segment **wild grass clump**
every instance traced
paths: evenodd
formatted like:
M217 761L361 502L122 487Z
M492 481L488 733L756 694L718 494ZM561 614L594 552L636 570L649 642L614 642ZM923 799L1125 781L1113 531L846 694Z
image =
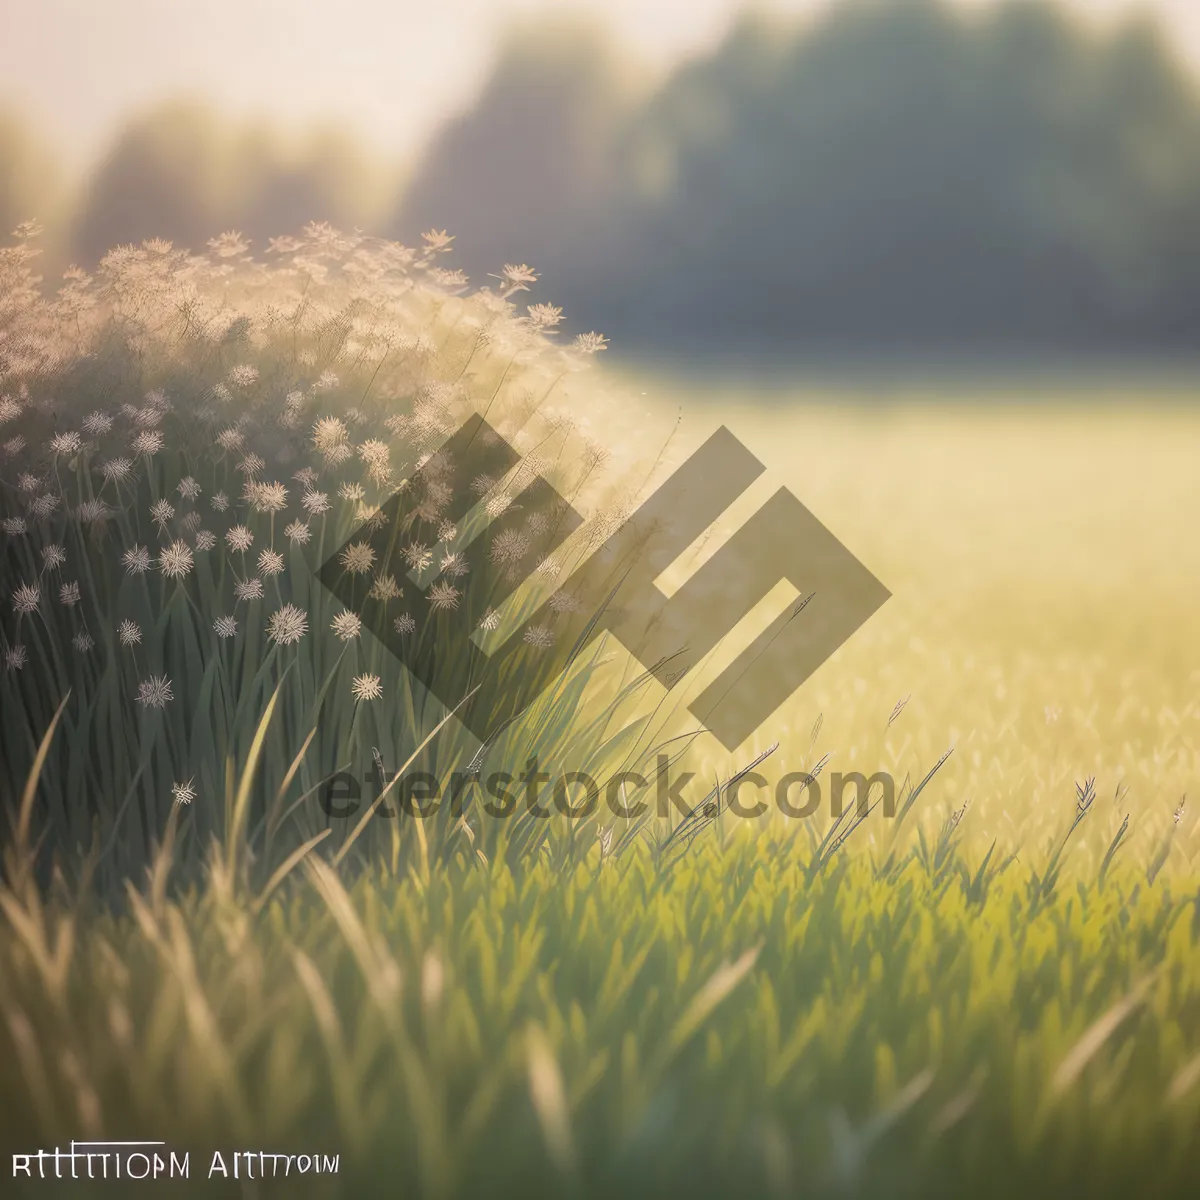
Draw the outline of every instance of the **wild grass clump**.
M466 416L480 411L523 459L508 478L471 480L480 507L502 509L523 474L539 473L575 499L599 478L603 455L570 421L560 388L605 342L595 334L561 347L552 340L561 311L540 303L519 314L513 299L537 279L529 267L507 266L497 287L467 293L465 277L440 265L452 238L431 230L418 250L315 224L298 236L273 239L262 263L236 233L215 238L199 256L157 241L112 250L92 277L73 268L53 295L38 285L32 227L0 254L0 500L2 753L0 804L10 828L38 741L61 705L61 730L43 764L34 818L42 880L55 854L74 873L85 852L95 855L95 884L111 893L145 872L164 836L172 837L175 869L194 880L213 843L236 847L244 834L262 878L325 830L336 854L380 842L394 869L411 848L436 853L472 833L463 821L431 822L422 842L380 822L332 825L317 800L323 781L342 768L362 780L375 762L444 774L475 751L445 720L448 708L413 682L361 619L318 582L315 572L335 552L362 583L362 603L403 637L424 640L449 659L463 641L461 597L493 617L465 574L461 547L468 534L444 514L455 464L431 456ZM391 520L385 504L427 464L395 523L407 565L439 571L429 620L418 625L407 609L413 583L354 559L353 533ZM523 757L560 750L570 722L541 720L513 731ZM535 574L540 544L532 529L499 547L510 570ZM252 762L247 793L234 778Z

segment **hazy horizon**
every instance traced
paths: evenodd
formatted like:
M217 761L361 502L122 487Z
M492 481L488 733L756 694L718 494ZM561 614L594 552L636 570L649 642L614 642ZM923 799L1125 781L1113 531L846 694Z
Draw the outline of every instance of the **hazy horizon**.
M741 14L753 10L803 18L846 0L780 0L748 5L739 0L659 0L649 12L640 0L447 0L431 3L343 0L335 8L318 0L211 0L203 6L166 5L159 0L40 0L36 6L0 0L5 36L0 42L0 105L28 123L69 169L86 168L130 119L171 98L199 98L225 116L264 121L299 134L319 125L347 130L374 152L402 161L418 155L441 121L469 104L482 86L504 35L515 22L590 18L653 71L666 72L681 60L711 50ZM1169 32L1179 54L1200 74L1200 7L1190 0L1061 0L1062 6L1099 22L1141 11L1152 12ZM958 0L961 7L989 6L995 0Z

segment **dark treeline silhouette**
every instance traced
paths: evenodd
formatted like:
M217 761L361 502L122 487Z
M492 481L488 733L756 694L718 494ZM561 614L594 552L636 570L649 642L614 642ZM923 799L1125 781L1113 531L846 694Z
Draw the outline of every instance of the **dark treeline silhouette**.
M475 103L437 132L406 183L337 133L326 133L286 155L269 129L231 128L195 105L173 104L130 123L89 175L63 223L62 243L85 265L112 245L158 235L195 248L225 228L238 228L257 242L315 219L368 227L412 244L431 225L456 234L454 261L478 284L507 262L530 262L541 274L533 299L563 305L571 329L601 329L627 351L917 351L1187 352L1200 340L1200 90L1152 24L1137 20L1098 35L1052 4L1015 3L968 15L933 0L876 0L838 5L814 24L746 17L714 52L654 81L597 31L585 25L514 30ZM54 208L35 146L14 123L0 120L0 216L11 226L39 202Z
M436 140L392 227L403 238L440 212L453 211L460 255L468 271L515 258L544 267L543 286L576 322L603 328L625 347L789 350L809 347L1068 350L1188 348L1200 333L1200 107L1193 81L1148 23L1134 22L1105 37L1093 35L1053 6L1012 4L975 17L918 1L843 5L812 27L747 18L711 57L682 67L632 107L607 66L611 56L601 42L559 39L536 57L525 44L502 61L481 102ZM587 138L586 172L565 171L563 146Z

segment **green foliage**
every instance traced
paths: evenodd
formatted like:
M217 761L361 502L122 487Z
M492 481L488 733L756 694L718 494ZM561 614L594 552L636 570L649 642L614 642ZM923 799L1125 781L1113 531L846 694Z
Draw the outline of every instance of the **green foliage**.
M234 867L249 848L245 822L236 815L203 883L171 899L163 883L173 867L168 839L142 886L130 880L123 914L89 902L89 885L36 887L19 856L9 858L0 895L0 1080L12 1109L3 1136L16 1149L82 1137L153 1136L191 1153L195 1173L218 1147L257 1146L339 1154L344 1195L373 1184L403 1194L705 1194L896 1195L1020 1189L1038 1195L1182 1194L1200 1165L1192 1132L1200 1107L1194 1048L1200 1039L1200 952L1192 895L1115 866L1109 878L1047 893L1035 873L994 872L989 884L950 837L911 849L884 879L864 855L841 856L830 870L792 837L767 854L752 828L698 841L668 866L644 843L610 855L594 840L559 863L537 853L513 865L469 851L395 870L381 861L349 874L333 870L322 844L303 846L259 892ZM274 699L235 783L237 813L251 787Z

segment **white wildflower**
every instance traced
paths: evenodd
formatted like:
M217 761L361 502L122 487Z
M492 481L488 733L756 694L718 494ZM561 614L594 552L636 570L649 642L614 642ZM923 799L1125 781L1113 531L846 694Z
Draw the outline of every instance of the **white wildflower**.
M173 700L172 682L167 676L154 676L139 683L137 702L148 708L161 709L165 707L166 703Z
M383 694L381 677L373 674L366 674L355 677L352 686L352 693L355 699L361 701L367 701L380 698Z
M359 636L361 629L361 620L355 613L344 611L335 616L330 627L338 638L343 641L348 641Z
M267 632L271 640L281 645L288 645L299 641L307 631L308 623L306 614L294 605L289 603L272 613L267 626Z

